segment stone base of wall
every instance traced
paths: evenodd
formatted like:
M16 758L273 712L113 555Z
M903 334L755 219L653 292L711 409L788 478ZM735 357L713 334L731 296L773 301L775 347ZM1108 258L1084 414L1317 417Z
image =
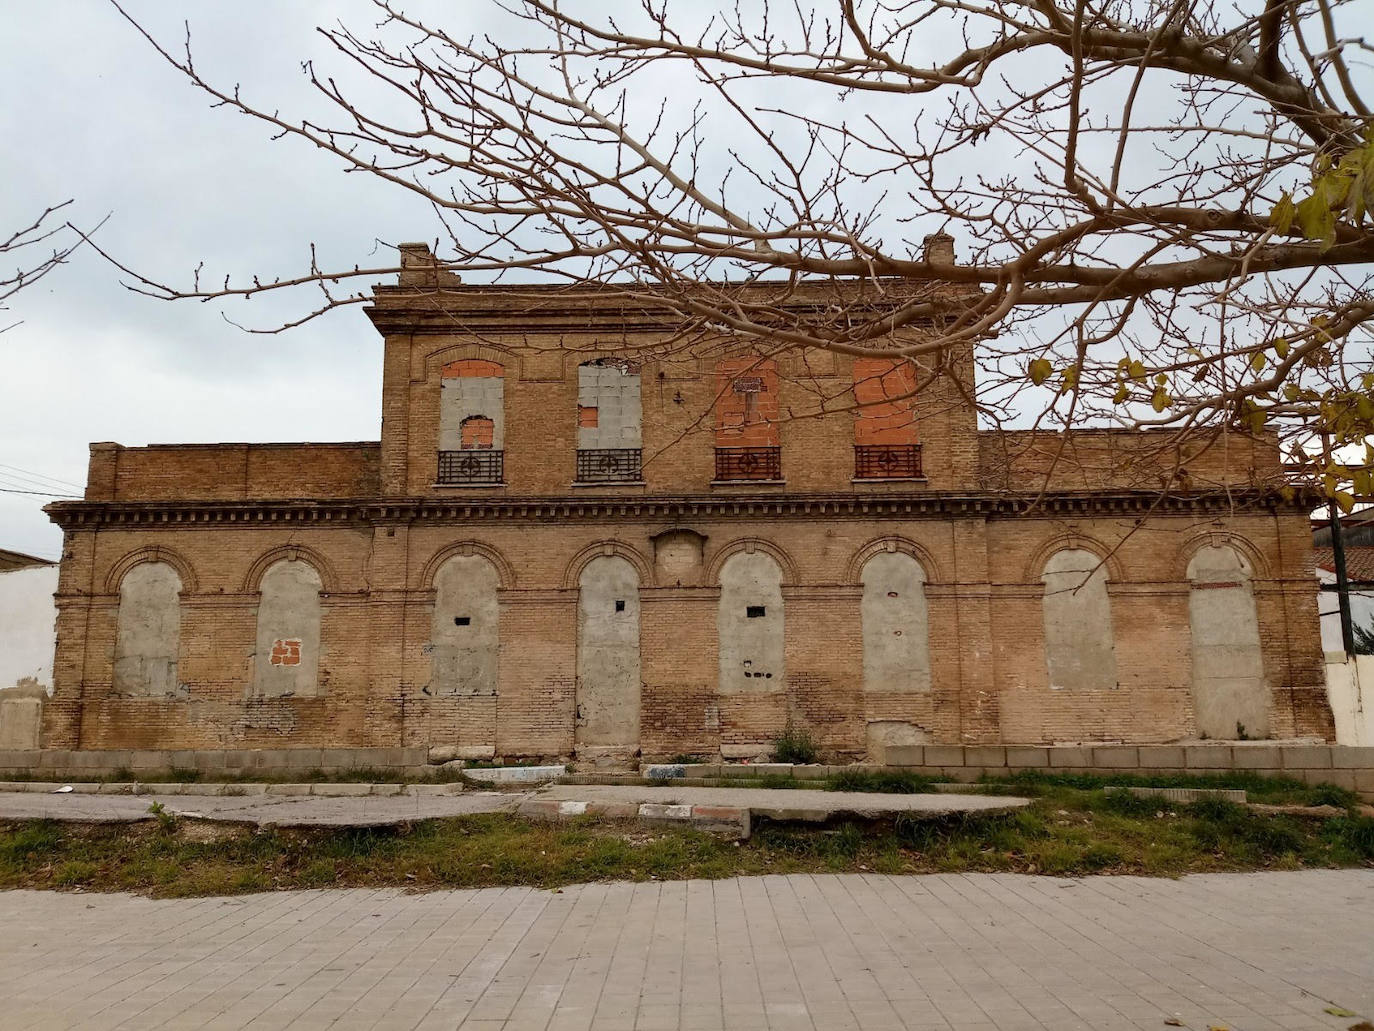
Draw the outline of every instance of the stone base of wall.
M886 750L887 765L970 783L984 775L1005 776L1024 770L1037 770L1046 772L1138 775L1207 774L1243 772L1264 776L1283 776L1309 783L1330 783L1374 797L1374 747L1354 747L1328 744L1248 742L1163 745L1106 745L1050 746L987 745L975 746L939 745L893 746Z
M191 770L198 771L205 780L220 776L234 778L253 775L303 774L313 771L328 773L356 770L372 770L419 774L429 769L426 748L323 748L192 750L70 750L64 749L0 750L0 779L13 775L77 779L116 775Z

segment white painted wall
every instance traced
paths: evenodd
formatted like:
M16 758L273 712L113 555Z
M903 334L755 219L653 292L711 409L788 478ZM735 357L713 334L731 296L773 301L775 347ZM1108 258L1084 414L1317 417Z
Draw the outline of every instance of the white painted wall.
M1374 746L1374 656L1361 655L1348 662L1328 662L1326 666L1328 697L1333 711L1337 745Z
M11 688L26 678L33 678L50 693L53 675L56 611L53 596L57 589L58 566L53 564L0 572L0 689Z

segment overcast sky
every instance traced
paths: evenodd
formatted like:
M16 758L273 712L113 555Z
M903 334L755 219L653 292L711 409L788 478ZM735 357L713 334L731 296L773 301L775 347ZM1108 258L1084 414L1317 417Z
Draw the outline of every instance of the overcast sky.
M338 265L367 264L379 238L393 241L434 235L427 209L294 143L271 143L262 125L218 109L157 58L106 0L57 0L51 3L6 4L0 41L0 224L7 234L53 202L73 198L72 221L90 226L111 215L98 237L109 250L149 273L184 282L198 261L222 271L290 271L302 267L312 240ZM50 499L11 491L84 484L89 441L113 440L128 445L175 442L377 439L380 422L380 340L357 306L280 336L252 336L228 324L211 305L160 302L124 291L115 270L89 251L14 298L2 323L24 320L0 338L0 547L57 558L62 538L40 509ZM375 21L366 3L239 0L177 4L132 0L131 9L176 40L181 16L189 17L199 63L259 96L304 97L300 59L319 50L312 29L323 17ZM280 311L299 311L302 297L280 301ZM254 311L270 323L270 302Z

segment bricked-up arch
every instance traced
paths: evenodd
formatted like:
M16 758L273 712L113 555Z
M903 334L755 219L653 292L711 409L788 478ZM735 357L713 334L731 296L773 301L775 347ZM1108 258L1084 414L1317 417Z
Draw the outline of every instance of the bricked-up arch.
M756 357L737 357L721 360L716 367L715 443L718 448L779 446L779 382L776 364L772 359Z
M915 365L908 360L870 357L858 357L853 362L853 387L856 401L855 418L855 444L861 446L896 445L913 445L917 443L914 393L916 385Z
M1113 626L1107 587L1107 567L1095 553L1081 548L1059 550L1048 558L1042 574L1044 585L1043 609L1046 662L1051 690L1078 690L1113 689L1117 687Z
M861 602L864 690L871 693L894 692L907 693L928 692L931 688L928 618L925 590L926 574L918 562L907 553L883 551L873 555L863 567L863 594Z
M1192 681L1197 732L1202 736L1221 739L1269 737L1269 691L1265 678L1251 567L1239 551L1228 543L1199 548L1188 563L1190 628L1192 636Z
M181 591L186 594L194 594L197 590L197 580L192 565L176 551L161 545L156 545L138 549L125 555L114 564L106 579L106 593L112 595L119 593L124 577L140 563L159 562L172 566L181 582Z
M513 567L497 549L480 541L468 540L450 543L442 548L429 560L421 574L420 581L420 588L427 591L435 588L437 573L450 558L457 555L481 555L498 571L500 589L513 589L516 585L516 577Z
M262 590L262 583L268 570L280 561L301 561L313 567L321 582L321 593L330 594L338 590L338 581L331 564L320 551L301 544L286 544L271 549L258 557L244 579L243 593L254 593Z
M181 579L173 566L163 561L144 561L130 568L123 576L119 585L119 603L113 665L113 690L119 694L146 697L185 697L188 691L178 681L178 667L181 617L180 606Z
M441 366L439 451L457 451L465 449L465 439L485 441L474 446L480 449L504 450L504 367L497 362L478 358L463 358ZM490 420L490 427L473 420Z
M782 569L772 556L762 551L742 552L731 554L720 569L721 590L718 613L719 665L719 692L724 694L771 693L785 691L784 613L781 587Z
M579 572L577 668L575 722L575 747L578 755L631 757L639 751L641 676L640 649L640 571L627 559L618 555L604 555L593 558Z
M499 656L499 612L498 593L501 583L499 570L486 558L477 554L456 554L446 559L434 576L435 599L430 638L431 676L427 691L430 696L495 696L498 690Z
M706 583L723 583L723 569L736 554L752 554L760 552L770 557L781 570L783 584L794 585L799 582L797 568L791 557L780 547L772 541L763 538L749 537L735 539L724 544L714 553L707 566L705 578Z
M861 584L863 580L863 568L873 556L883 553L901 553L911 556L921 567L926 583L944 583L948 581L940 564L928 549L914 541L900 536L886 536L869 542L854 555L847 568L844 582L848 584Z
M262 575L258 607L253 695L260 697L309 697L318 693L318 674L321 628L321 576L314 566L300 559L282 559L272 564Z
M601 557L617 556L626 561L635 569L639 583L651 587L654 583L653 568L644 556L631 546L622 542L613 540L605 540L596 542L580 550L569 563L565 571L561 585L565 589L580 588L584 569L591 563Z
M641 378L638 366L619 358L602 358L583 363L578 370L578 416L577 449L582 450L617 450L642 448L642 432Z

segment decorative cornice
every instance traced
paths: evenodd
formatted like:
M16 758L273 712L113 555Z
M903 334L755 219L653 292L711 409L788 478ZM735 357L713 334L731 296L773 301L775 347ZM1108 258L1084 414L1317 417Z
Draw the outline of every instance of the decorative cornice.
M730 519L882 519L1059 517L1085 514L1138 518L1184 514L1220 514L1261 511L1306 514L1316 502L1304 491L1287 500L1276 492L1258 489L1238 489L1227 492L1077 491L1031 493L989 492L938 492L867 494L800 494L635 496L575 496L351 499L303 501L58 502L44 509L64 531L111 527L182 529L201 526L263 528L284 524L322 524L362 528L378 524L410 523L477 524L508 522L647 521L680 524L692 521Z

